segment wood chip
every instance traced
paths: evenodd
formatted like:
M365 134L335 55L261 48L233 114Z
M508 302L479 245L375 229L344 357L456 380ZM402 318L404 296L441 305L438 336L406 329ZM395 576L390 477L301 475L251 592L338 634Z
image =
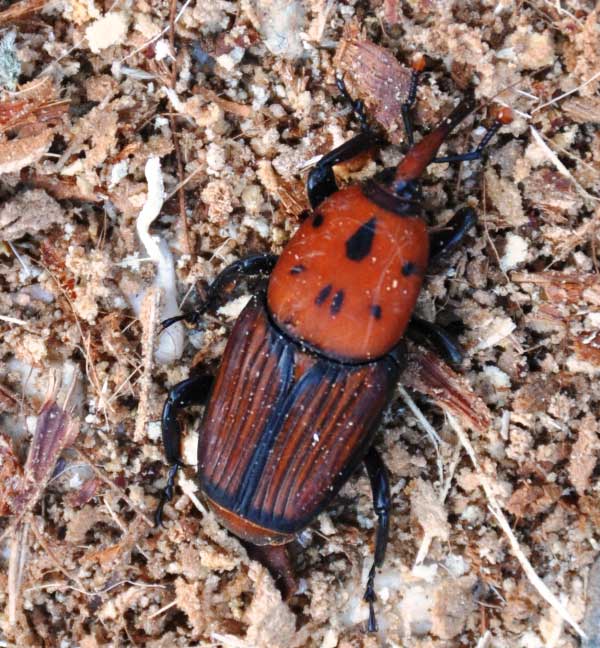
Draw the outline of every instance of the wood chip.
M410 69L399 62L392 52L362 37L356 24L351 24L347 28L335 55L333 64L336 69L343 73L350 92L355 99L363 99L375 118L387 132L394 143L404 139L401 114L402 105L408 97L412 73Z

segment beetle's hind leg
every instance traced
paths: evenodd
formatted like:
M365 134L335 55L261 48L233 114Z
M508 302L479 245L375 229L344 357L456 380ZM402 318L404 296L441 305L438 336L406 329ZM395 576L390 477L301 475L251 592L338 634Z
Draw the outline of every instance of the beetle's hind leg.
M166 459L170 466L166 485L161 495L161 499L156 509L154 518L156 526L161 526L164 505L172 499L176 475L179 468L183 466L181 459L180 443L181 439L181 427L177 417L179 412L184 408L194 404L198 405L206 403L213 380L213 376L205 375L198 375L185 380L176 385L170 390L162 411L162 436Z
M364 461L370 480L373 498L374 509L378 519L374 560L368 576L364 599L369 605L368 632L377 632L377 625L374 606L376 598L374 587L374 581L377 568L383 564L389 535L389 514L391 506L391 499L388 472L378 452L372 446L365 457Z

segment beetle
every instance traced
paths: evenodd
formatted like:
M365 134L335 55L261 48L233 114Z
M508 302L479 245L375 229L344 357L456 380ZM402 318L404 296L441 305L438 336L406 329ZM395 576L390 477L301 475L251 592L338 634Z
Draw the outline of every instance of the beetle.
M441 327L412 316L429 261L455 248L477 220L472 208L461 208L443 230L429 234L424 220L419 178L430 163L476 160L500 127L511 120L509 109L499 109L477 148L465 154L436 157L436 153L451 131L476 109L473 99L464 100L416 144L410 119L423 59L417 59L413 67L410 91L401 112L410 148L396 168L386 169L372 180L338 189L332 168L379 144L368 125L362 101L352 101L341 78L336 79L340 92L350 103L362 127L359 134L321 158L308 176L307 191L312 209L278 258L272 254L254 255L231 264L211 284L202 309L163 322L164 327L182 319L197 324L226 286L241 275L269 275L267 288L252 297L239 316L230 335L215 381L201 374L180 382L170 391L162 413L162 432L166 458L171 466L155 519L161 525L164 506L172 497L177 470L181 468L179 410L192 404L206 404L198 442L198 481L208 505L227 529L251 546L264 547L263 558L272 568L284 560L279 549L289 543L325 509L360 463L365 465L371 484L377 527L373 563L368 576L364 598L369 605L368 631L376 631L374 577L383 562L389 533L390 490L387 470L372 441L405 361L404 336L434 344L450 362L461 362L460 348Z

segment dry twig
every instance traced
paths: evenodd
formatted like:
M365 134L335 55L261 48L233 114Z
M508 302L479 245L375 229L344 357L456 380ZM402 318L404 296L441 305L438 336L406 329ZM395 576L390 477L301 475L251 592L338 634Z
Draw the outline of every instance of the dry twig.
M488 508L497 521L508 540L513 553L521 565L531 584L545 601L570 625L581 638L586 638L584 631L566 608L551 591L537 574L528 560L510 526L495 495L488 476L481 468L474 449L458 420L451 414L447 413L449 423L457 435L462 445L465 449L478 476L482 487L488 500Z

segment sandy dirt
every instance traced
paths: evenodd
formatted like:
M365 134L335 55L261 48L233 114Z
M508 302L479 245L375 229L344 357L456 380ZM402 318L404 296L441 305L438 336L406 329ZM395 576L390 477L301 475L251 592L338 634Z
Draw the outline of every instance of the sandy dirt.
M597 260L600 182L600 15L592 1L296 0L128 0L0 0L0 534L0 646L98 646L353 647L600 647L599 493L600 289ZM367 606L361 599L372 555L374 520L368 478L359 472L291 550L300 590L285 604L267 571L209 514L193 481L199 407L183 418L185 468L160 530L153 527L153 514L165 477L159 418L167 391L191 371L215 372L233 323L254 286L242 284L194 329L178 325L159 337L159 320L200 305L208 284L226 265L251 252L280 252L308 206L304 185L311 163L360 130L336 86L335 73L343 73L351 95L364 101L373 128L386 140L376 158L336 168L339 184L360 181L401 160L405 139L400 112L409 88L410 63L418 53L427 56L414 113L417 130L424 133L471 90L481 105L448 142L445 153L473 149L493 120L492 104L512 107L514 120L500 129L483 161L432 165L424 178L424 203L431 227L443 226L460 206L471 205L480 219L462 247L429 270L416 312L449 328L466 350L463 365L454 371L425 349L411 344L407 369L375 442L391 472L393 511L387 559L376 580L379 633L366 635ZM441 437L432 442L427 425Z

